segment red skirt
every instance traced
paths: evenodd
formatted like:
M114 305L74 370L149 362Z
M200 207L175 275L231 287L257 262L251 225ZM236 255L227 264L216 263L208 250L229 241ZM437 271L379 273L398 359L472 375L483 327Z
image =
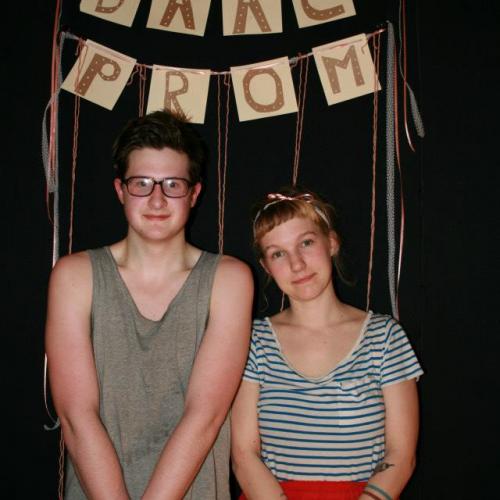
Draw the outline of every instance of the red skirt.
M288 500L357 500L363 491L367 482L335 481L285 481L280 483L283 490L286 495ZM246 500L245 494L241 494L240 500Z

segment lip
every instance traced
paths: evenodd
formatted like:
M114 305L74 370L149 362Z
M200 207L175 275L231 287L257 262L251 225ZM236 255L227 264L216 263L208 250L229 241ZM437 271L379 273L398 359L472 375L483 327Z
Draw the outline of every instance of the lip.
M298 279L292 281L292 284L297 285L305 284L312 280L315 275L315 273L313 273L311 274Z
M145 218L150 221L163 221L169 218L169 215L161 214L156 215L154 214L145 214L144 217Z

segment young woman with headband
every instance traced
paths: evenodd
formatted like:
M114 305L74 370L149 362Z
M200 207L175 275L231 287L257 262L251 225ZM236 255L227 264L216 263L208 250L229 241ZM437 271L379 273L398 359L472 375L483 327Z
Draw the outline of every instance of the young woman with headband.
M267 195L258 207L253 223L254 241L261 265L288 298L290 307L271 317L254 321L250 353L242 382L232 409L232 455L234 472L243 491L241 499L270 500L277 499L306 500L363 499L390 500L399 496L413 472L418 429L418 407L416 379L423 373L402 327L390 316L363 311L340 301L333 286L332 267L338 265L340 242L333 209L313 193L291 188Z

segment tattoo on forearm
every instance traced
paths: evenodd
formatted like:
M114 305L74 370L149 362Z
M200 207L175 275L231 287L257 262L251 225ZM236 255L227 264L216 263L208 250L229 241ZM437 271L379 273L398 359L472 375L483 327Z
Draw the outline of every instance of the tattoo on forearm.
M386 470L395 465L385 462L380 462L375 468L374 470L374 474L385 471Z

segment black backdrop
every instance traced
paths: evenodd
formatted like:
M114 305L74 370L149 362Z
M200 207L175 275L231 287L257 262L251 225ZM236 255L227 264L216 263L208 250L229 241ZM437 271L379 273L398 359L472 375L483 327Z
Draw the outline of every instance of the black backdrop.
M427 134L413 155L402 139L402 158L407 227L400 295L401 318L426 372L419 385L422 403L422 427L417 471L402 498L488 498L495 495L498 436L493 400L498 393L497 355L496 264L493 253L496 220L498 168L496 119L499 53L497 36L498 10L494 2L408 2L409 77L421 106ZM4 397L9 418L5 430L16 475L8 475L9 498L56 498L59 433L43 431L43 424L50 423L43 405L43 332L46 287L51 265L51 227L47 215L44 177L40 153L42 112L49 97L50 51L55 1L34 0L26 7L8 6L4 23L3 63L4 144L7 154L2 166L4 207L6 316L4 360L13 397ZM138 59L142 63L225 70L233 66L311 51L312 47L381 27L387 18L397 24L398 0L381 2L355 1L358 16L302 30L297 28L291 2L283 1L283 34L256 36L222 37L220 2L213 1L204 38L145 29L149 2L143 1L132 28L125 28L78 12L78 2L63 1L62 24L78 36L90 39ZM365 308L370 216L372 95L327 107L314 64L311 59L305 110L299 182L323 194L337 204L350 268L357 279L355 286L338 285L343 300ZM231 93L224 252L243 258L254 268L257 281L263 283L250 248L249 206L261 195L291 181L296 114L239 123ZM112 112L82 100L75 198L74 251L113 242L124 235L125 224L113 192L110 146L113 137L127 119L137 114L138 90L136 80L124 92ZM192 242L211 251L217 250L216 83L212 78L205 126L196 126L211 148L211 159L207 169L205 192L189 231ZM390 312L386 274L386 251L383 134L379 135L376 244L372 309ZM61 97L61 254L67 253L73 96L64 92ZM65 72L74 61L75 42L68 41L65 50ZM267 315L278 307L279 295L271 288L266 292L270 300ZM262 314L264 300L258 295L254 313ZM298 72L293 70L296 89Z

